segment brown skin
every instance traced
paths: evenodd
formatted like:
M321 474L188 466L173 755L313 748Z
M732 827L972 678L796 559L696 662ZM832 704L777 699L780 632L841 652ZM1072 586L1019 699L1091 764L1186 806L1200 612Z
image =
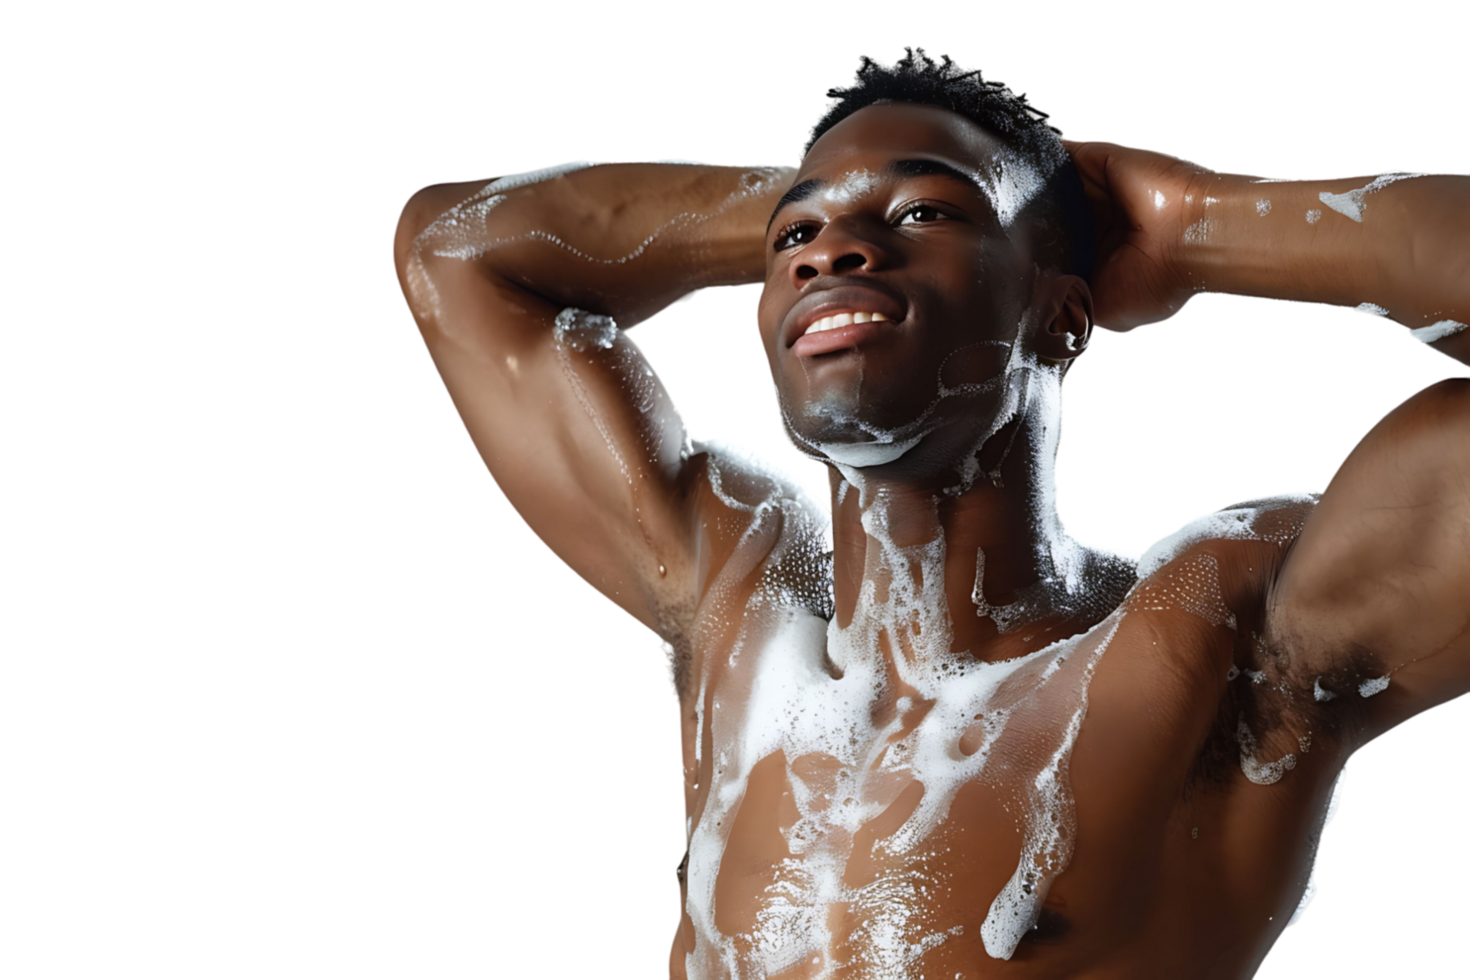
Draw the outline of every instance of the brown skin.
M882 192L843 205L812 197L776 213L767 234L767 274L758 317L780 399L799 445L824 437L841 442L842 428L802 414L804 405L834 402L876 427L895 427L922 413L934 398L934 386L915 382L942 375L946 387L983 383L999 370L1008 352L985 341L1021 341L1055 364L1080 354L1090 333L1091 299L1083 279L1039 269L1030 260L1028 235L1006 236L988 202L977 190L951 177L927 175L886 182ZM977 547L987 552L987 585L1000 597L1036 581L1034 480L1028 452L1012 451L1005 459L1004 489L986 483L950 500L942 517L950 566L947 573L955 630L954 648L993 660L1024 652L997 636L992 622L974 616L970 598ZM874 107L825 135L806 157L797 180L838 180L854 170L881 173L892 160L933 160L964 170L983 166L999 144L967 119L942 109L906 105ZM913 500L912 523L894 528L898 545L919 544L935 536L926 501L957 482L953 463L988 430L1000 405L998 389L975 398L946 398L931 415L941 426L895 463L864 471L872 492ZM854 349L803 358L791 343L801 320L824 313L830 295L835 307L882 308L884 294L896 297L897 315ZM858 494L851 493L834 510L834 544L839 555L834 583L839 624L848 623L866 562L867 535L861 528ZM980 455L987 470L998 461L1012 434L1009 429ZM1047 642L1076 632L1077 623L1056 624L1034 635ZM855 280L883 293L866 300ZM1018 326L1029 310L1037 311L1031 330ZM1033 434L1023 431L1016 440L1024 447ZM809 245L793 241L814 234Z
M883 179L874 193L844 201L811 196L766 221L788 185L919 158L971 169L987 167L993 138L963 118L931 107L891 105L863 109L823 136L795 174L762 193L732 200L741 169L628 164L589 169L510 195L485 221L498 246L471 260L437 257L413 244L430 222L484 184L442 185L418 193L406 208L396 243L400 275L431 352L479 450L507 496L542 538L584 577L677 648L688 676L717 675L732 635L690 635L692 617L749 521L711 493L704 454L681 455L682 426L661 387L630 397L624 382L642 360L631 345L560 360L551 321L568 304L614 316L625 329L698 287L765 280L759 323L780 396L797 439L839 439L844 424L803 410L818 403L878 425L904 422L931 405L934 389L914 383L943 369L946 386L989 379L1001 366L982 340L1023 342L1046 363L1062 364L1084 349L1093 322L1119 330L1169 317L1195 292L1207 290L1353 305L1370 299L1408 327L1470 316L1470 178L1436 177L1399 182L1372 196L1364 225L1329 212L1314 226L1302 219L1320 192L1361 188L1369 179L1257 185L1164 156L1105 144L1069 145L1100 218L1100 264L1091 284L1035 265L1026 225L1006 230L968 183L936 174ZM941 831L956 885L927 911L933 922L968 926L923 960L927 976L1246 977L1259 965L1301 897L1330 789L1345 759L1368 739L1470 687L1470 381L1454 379L1417 394L1368 433L1316 504L1282 505L1263 519L1280 532L1267 541L1201 541L1179 558L1213 556L1236 631L1174 609L1147 611L1149 592L1168 588L1169 565L1131 594L1129 613L1092 680L1090 707L1070 764L1078 823L1075 857L1048 894L1042 928L1006 962L988 958L975 928L1015 865L1019 837L995 790L962 791ZM1003 430L979 451L982 468L1001 465L1001 487L984 480L934 509L935 493L954 482L954 462L994 420L998 400L983 395L940 402L932 432L898 462L866 472L873 492L889 496L900 545L945 535L954 648L987 659L1009 658L1094 626L1099 614L1060 614L1005 637L970 604L975 548L987 553L986 594L997 605L1036 579L1042 525L1030 452L1002 453L1002 441L1030 444L1038 433ZM786 854L778 829L793 818L783 766L773 757L754 771L717 880L717 907L732 931L753 917L772 865ZM803 359L790 345L795 321L840 288L903 312L845 349ZM833 500L837 618L851 617L857 588L872 570L855 494ZM1244 714L1269 761L1295 751L1299 765L1273 786L1251 784L1238 767L1233 728ZM697 819L710 778L694 764L694 693L682 687L688 810ZM597 258L621 257L658 232L634 261L591 262L526 231L545 231ZM867 829L866 834L890 832L916 800L917 787ZM681 976L692 927L686 915L671 956L671 975ZM1392 672L1390 688L1367 701L1352 694L1357 682ZM1470 331L1435 344L1444 353L1470 362ZM1226 683L1230 665L1266 673L1262 684ZM1316 678L1344 695L1321 704L1310 696ZM1209 219L1207 242L1186 243L1185 229ZM854 861L849 877L876 874L875 859ZM833 911L839 946L855 926ZM1261 218L1254 202L1268 195L1274 208Z

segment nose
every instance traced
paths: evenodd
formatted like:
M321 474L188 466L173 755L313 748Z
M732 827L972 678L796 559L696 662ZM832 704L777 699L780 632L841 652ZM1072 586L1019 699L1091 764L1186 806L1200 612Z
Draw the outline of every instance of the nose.
M803 249L798 261L790 266L793 285L799 288L806 282L819 276L839 276L859 271L874 271L885 264L887 256L881 246L870 236L864 234L858 222L851 217L843 216L833 220L824 226L813 241Z

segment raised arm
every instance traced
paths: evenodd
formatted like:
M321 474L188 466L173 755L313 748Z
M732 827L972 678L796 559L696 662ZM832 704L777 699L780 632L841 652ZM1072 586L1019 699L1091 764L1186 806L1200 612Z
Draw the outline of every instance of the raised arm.
M1267 619L1268 636L1286 655L1300 686L1324 715L1337 713L1351 742L1359 744L1417 713L1470 690L1470 379L1456 377L1417 394L1373 428L1339 469L1288 555L1273 589ZM1185 233L1188 273L1205 289L1357 306L1411 328L1413 336L1466 364L1470 358L1470 177L1391 175L1322 182L1257 183L1216 175L1197 178Z
M1221 292L1350 306L1385 316L1411 329L1415 337L1464 362L1470 360L1470 176L1400 174L1319 181L1279 181L1217 173L1169 156L1103 143L1069 144L1100 223L1100 261L1093 283L1098 325L1123 330L1171 316L1196 292Z
M1181 160L1105 144L1082 144L1071 147L1102 223L1101 261L1094 283L1099 324L1124 328L1170 316L1196 291L1218 291L1361 307L1404 325L1418 338L1465 363L1470 359L1470 177L1393 175L1314 182L1276 182L1207 172ZM1337 717L1350 744L1358 744L1417 712L1470 690L1470 379L1456 378L1433 386L1399 407L1369 433L1339 470L1288 553L1270 596L1265 628L1301 698L1323 717Z
M416 194L406 206L395 238L395 256L401 284L436 365L482 457L515 508L559 556L623 608L666 637L677 631L693 597L698 523L691 504L696 465L690 462L682 422L641 352L621 332L698 287L759 281L764 271L763 243L766 219L790 178L785 170L632 164L558 169L492 181L432 186Z
M1470 176L1394 174L1323 182L1264 182L1215 174L1199 177L1186 205L1185 266L1195 283L1204 290L1353 306L1382 315L1410 328L1414 336L1465 363L1470 359L1470 183Z

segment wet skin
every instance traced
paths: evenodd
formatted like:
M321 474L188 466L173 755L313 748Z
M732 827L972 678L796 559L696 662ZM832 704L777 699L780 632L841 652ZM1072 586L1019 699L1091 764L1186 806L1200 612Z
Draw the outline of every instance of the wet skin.
M1045 575L1035 555L1063 551L1047 474L1017 460L1045 447L1045 410L1025 410L1012 422L997 416L1023 382L1012 347L1019 344L1046 366L1061 366L1091 342L1092 297L1082 279L1039 266L1033 256L1028 219L1004 224L985 188L997 175L997 156L1004 146L972 121L937 107L891 104L866 108L837 124L814 145L794 179L794 190L814 189L776 212L766 236L766 279L757 308L760 338L787 442L813 461L829 461L817 445L872 441L874 428L923 437L896 461L863 469L868 494L894 500L895 539L902 545L932 540L938 526L948 546L947 591L956 648L984 659L1013 657L1023 651L972 612L976 549L985 549L989 592L1003 598ZM836 553L835 588L839 624L848 624L870 557L857 492L837 503L843 475L827 464ZM804 355L798 340L803 323L827 309L882 309L892 317L837 351ZM1008 460L1002 487L982 482L958 495L958 460L977 452L981 468L988 471ZM1069 633L1055 616L1050 629L1031 631L1047 642Z
M807 194L775 212L768 235L768 267L758 320L784 415L797 445L809 449L819 442L867 442L872 430L908 430L922 417L925 440L894 463L873 470L875 479L941 479L952 485L954 462L974 446L995 420L1005 386L997 383L1017 339L1051 362L1068 361L1085 347L1091 313L1090 297L1083 280L1040 270L1031 255L1030 224L1004 229L989 199L969 174L990 175L999 142L969 121L942 108L879 105L856 115L826 134L804 161L794 185ZM883 311L889 320L802 337L802 328L825 313L854 309ZM991 384L981 393L936 400L935 385L917 379L938 379L949 390ZM1018 338L1018 331L1044 318L1054 329Z
M968 174L987 172L998 146L988 133L944 109L891 104L861 110L824 135L797 171L752 183L741 169L644 165L596 167L513 193L485 217L486 249L469 259L433 255L431 223L484 185L439 185L414 196L400 226L396 253L407 297L457 407L496 480L529 523L573 568L675 647L685 720L686 798L694 822L708 803L712 754L695 749L697 723L739 679L725 669L741 617L709 625L710 588L731 560L749 561L751 515L714 492L708 455L687 452L676 411L627 341L570 354L553 340L552 321L569 304L613 316L626 329L694 288L765 279L758 324L789 427L802 448L872 441L872 431L910 428L923 438L899 459L862 470L867 497L845 490L834 468L832 584L838 625L850 622L862 583L878 573L875 542L860 524L864 502L883 501L899 546L945 538L944 589L956 652L1002 662L1092 628L1115 606L1126 612L1097 670L1069 768L1077 815L1075 854L1046 897L1046 911L1009 961L987 956L977 927L1017 863L1016 787L1000 776L962 789L933 842L935 887L915 914L936 931L963 926L917 963L926 976L1242 977L1253 972L1301 899L1332 784L1351 751L1407 717L1470 690L1470 381L1447 381L1412 398L1366 435L1317 503L1285 501L1260 508L1254 541L1201 537L1132 591L1103 605L1061 601L1026 628L1003 635L972 601L976 552L986 554L985 598L999 606L1048 573L1045 558L1059 533L1042 492L1051 476L1037 414L1007 415L1005 395L1021 378L1009 344L1056 369L1085 350L1093 323L1122 329L1166 318L1203 289L1354 305L1371 299L1409 328L1448 318L1469 322L1470 182L1451 176L1402 181L1374 195L1364 223L1285 220L1369 179L1269 185L1279 222L1256 215L1257 186L1159 155L1102 144L1070 145L1100 219L1100 264L1091 284L1039 265L1027 221L1006 228ZM793 817L788 761L819 777L824 761L769 758L752 770L715 881L717 922L726 936L748 931L765 906ZM1179 608L1178 581L1211 559L1233 628ZM1236 730L1247 719L1262 762L1294 754L1296 767L1269 786L1245 778ZM892 832L923 795L918 784L881 786L892 805L858 834L868 842ZM828 910L836 963L861 961L868 938L849 908ZM883 311L890 319L802 339L805 322L841 307ZM855 884L885 873L876 851L858 846L846 874ZM948 493L968 453L1000 477ZM695 928L687 913L675 938L670 975L684 976ZM1462 361L1470 357L1470 331L1434 344ZM758 584L751 574L723 602L742 610ZM869 707L875 719L900 712L896 687ZM1390 687L1369 699L1354 694L1361 681L1390 675ZM809 181L808 194L771 214L782 194ZM1184 235L1208 215L1211 236ZM1316 701L1318 683L1343 696ZM779 975L816 975L807 963ZM855 965L828 975L865 976ZM807 564L791 574L827 575Z

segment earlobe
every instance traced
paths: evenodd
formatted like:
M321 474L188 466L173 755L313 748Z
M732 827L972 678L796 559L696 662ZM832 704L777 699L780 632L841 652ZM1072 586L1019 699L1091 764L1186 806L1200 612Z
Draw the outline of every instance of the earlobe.
M1057 360L1071 359L1086 350L1092 335L1092 311L1085 285L1077 278L1061 296L1061 304L1046 331L1054 338L1052 356Z
M1064 276L1066 289L1060 313L1055 321L1067 347L1075 353L1081 353L1089 343L1094 324L1091 292L1086 282L1078 276Z

